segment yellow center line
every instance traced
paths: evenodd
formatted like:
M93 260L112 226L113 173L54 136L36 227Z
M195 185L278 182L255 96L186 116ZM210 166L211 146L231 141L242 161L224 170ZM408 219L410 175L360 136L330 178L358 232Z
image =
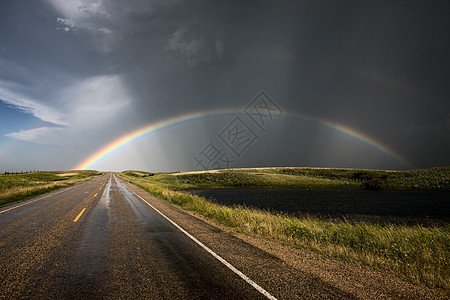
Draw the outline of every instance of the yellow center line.
M95 193L94 198L96 197L98 193Z
M77 222L82 215L86 209L87 208L84 208L73 221L73 222Z

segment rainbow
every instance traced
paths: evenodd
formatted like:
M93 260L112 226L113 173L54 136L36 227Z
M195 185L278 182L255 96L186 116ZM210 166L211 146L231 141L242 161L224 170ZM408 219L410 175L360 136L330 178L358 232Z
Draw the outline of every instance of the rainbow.
M406 158L393 149L369 136L346 126L338 123L321 119L320 124L348 135L357 139L367 144L372 146L377 149L390 156L405 166L411 169L416 168L415 165Z
M216 110L190 113L177 116L151 123L124 135L103 147L91 155L72 169L79 170L84 170L92 168L95 164L102 160L114 152L142 137L171 127L201 119L210 118L224 115L243 114L242 110L228 109ZM290 112L285 115L320 124L326 127L333 129L357 139L381 151L409 168L414 168L414 165L404 157L389 147L361 132L338 123L304 114L302 113Z
M85 170L91 168L96 163L102 160L107 156L128 144L146 135L184 123L200 119L214 117L222 115L235 114L243 113L239 110L232 110L224 109L226 110L221 110L200 112L190 113L170 118L152 123L126 134L108 144L90 156L74 168L76 170Z

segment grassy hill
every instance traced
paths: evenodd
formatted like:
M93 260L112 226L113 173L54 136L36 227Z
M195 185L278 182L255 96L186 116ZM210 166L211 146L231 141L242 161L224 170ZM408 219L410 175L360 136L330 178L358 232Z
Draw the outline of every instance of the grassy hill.
M230 169L194 172L174 173L153 173L138 171L126 171L122 174L133 177L142 178L149 182L158 183L174 190L185 190L203 188L253 187L282 188L317 188L390 189L424 190L443 191L450 191L450 167L435 168L406 171L364 170L353 169L307 168L264 168Z
M58 171L54 172L35 172L23 174L0 174L0 206L4 205L11 202L22 200L64 187L70 186L77 182L87 180L97 176L103 175L104 173L96 171Z

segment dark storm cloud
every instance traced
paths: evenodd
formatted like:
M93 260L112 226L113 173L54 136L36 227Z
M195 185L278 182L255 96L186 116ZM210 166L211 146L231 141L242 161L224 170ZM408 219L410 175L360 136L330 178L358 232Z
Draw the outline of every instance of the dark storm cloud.
M48 0L31 5L26 1L7 1L0 22L1 50L0 57L2 88L11 97L22 96L46 108L46 114L60 117L74 132L71 137L95 124L85 121L94 119L110 101L113 110L94 125L101 137L87 135L93 146L78 154L79 158L128 131L148 123L185 113L228 107L244 108L261 89L267 91L287 113L296 111L344 124L378 140L401 153L419 166L449 165L450 144L449 135L450 96L449 53L450 3L445 1L225 1L83 1ZM255 165L315 165L393 168L401 167L390 158L374 154L368 159L365 146L352 150L345 147L344 138L317 125L289 119L276 126L244 157L237 162L240 166ZM203 144L215 137L228 120L211 120L199 134L170 132L173 137L162 144L161 148L182 149L172 163L157 168L176 169L193 168L192 158ZM126 98L123 106L114 94ZM76 109L79 104L87 107L82 113ZM152 166L143 159L143 166Z
M363 2L359 1L342 3L317 1L276 3L257 1L242 3L227 3L219 6L207 2L181 3L154 14L150 13L133 19L137 27L149 29L132 35L125 35L119 54L138 59L129 61L121 67L134 67L126 72L129 85L134 87L144 114L167 115L188 110L201 110L212 107L231 105L236 106L243 105L259 89L265 89L277 95L285 109L307 112L346 124L369 134L403 152L408 152L415 161L425 160L427 153L444 157L449 147L448 140L442 137L448 132L445 126L449 111L448 68L450 60L447 54L449 47L448 36L449 21L445 14L449 11L448 2ZM431 133L426 130L411 133L411 126L428 127L433 124L444 132L426 149L415 140ZM220 40L220 51L213 47ZM128 47L137 43L140 47ZM157 24L155 28L146 24Z

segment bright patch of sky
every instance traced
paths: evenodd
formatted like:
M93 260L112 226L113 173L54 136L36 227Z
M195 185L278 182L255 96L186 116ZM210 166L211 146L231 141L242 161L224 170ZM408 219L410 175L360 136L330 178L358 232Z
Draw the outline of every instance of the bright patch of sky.
M4 136L10 133L15 132L32 129L40 127L54 126L54 124L49 122L42 121L41 119L35 117L31 114L25 112L11 105L9 105L2 101L0 101L0 124L1 132L0 139L4 139Z

